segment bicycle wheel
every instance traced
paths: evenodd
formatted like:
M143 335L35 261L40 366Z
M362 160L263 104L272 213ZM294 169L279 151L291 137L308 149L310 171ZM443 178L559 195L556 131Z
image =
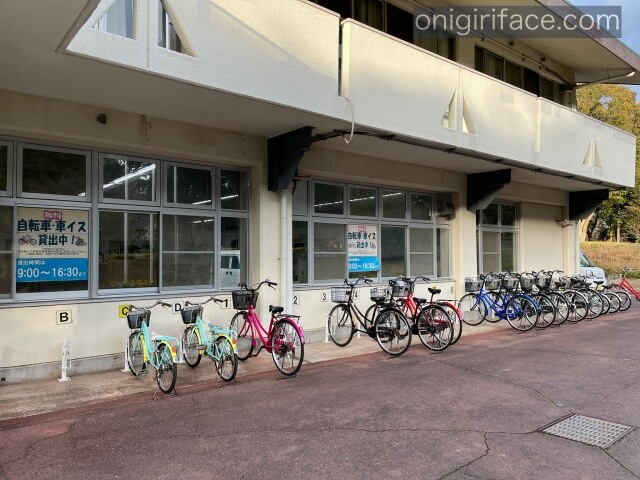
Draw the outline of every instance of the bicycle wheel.
M504 311L506 319L511 326L518 331L525 332L535 327L538 320L539 310L535 302L528 297L523 295L516 294L507 301Z
M599 296L601 299L603 303L603 310L601 314L602 315L608 314L614 312L611 312L611 304L608 297L606 296L604 292L596 292Z
M453 336L453 329L451 320L445 309L438 305L432 304L424 307L417 315L417 324L418 336L423 345L429 349L436 352L443 351L451 344Z
M489 291L485 293L491 300L489 303L485 319L486 321L492 323L496 323L502 319L490 306L492 303L496 309L499 310L506 304L506 294L502 292L493 291Z
M201 357L201 352L198 348L199 344L200 344L198 331L195 326L190 326L185 329L182 338L182 342L183 354L185 361L190 368L195 368L200 363Z
M546 294L551 298L556 310L556 315L554 320L553 325L558 326L563 324L567 319L570 311L570 307L569 303L562 293L556 292L550 292Z
M545 328L553 324L555 320L556 314L555 306L552 300L548 296L544 294L539 293L531 296L538 305L539 309L539 316L536 325L539 328Z
M470 293L463 296L458 303L458 307L462 315L462 318L465 323L471 326L477 326L483 322L487 315L487 307L483 300L473 293Z
M583 294L576 290L567 290L563 292L563 294L567 300L570 308L567 320L572 323L577 323L585 318L589 309L589 303L587 299Z
M156 370L156 379L159 389L166 394L170 393L175 387L177 376L177 365L173 360L173 356L170 347L165 343L160 343L157 348L156 357L158 360L158 367Z
M446 311L450 318L452 323L453 335L451 342L451 345L455 344L459 340L461 336L462 330L462 320L460 311L456 308L450 303L440 303L439 305Z
M629 309L631 305L632 301L631 295L627 292L623 290L615 290L615 293L620 297L621 301L621 305L619 311L623 312Z
M283 375L290 376L295 375L301 367L304 356L304 344L293 321L287 318L284 318L277 321L274 325L271 332L270 343L272 357L276 367Z
M237 372L237 363L238 365L237 355L234 351L232 344L227 337L220 335L215 339L212 347L213 351L213 361L216 372L222 380L231 381L234 379Z
M398 356L404 353L409 347L411 343L412 332L411 326L408 320L399 310L392 308L384 308L378 315L375 320L374 329L376 339L381 349L390 355L394 356Z
M144 358L142 340L141 332L137 331L130 334L128 341L128 351L127 362L131 373L135 376L139 376L142 372L146 370L146 365Z
M365 313L365 328L368 328L374 325L375 318L381 309L380 305L376 303L374 303L370 306L369 306Z
M237 336L236 344L237 348L237 356L238 360L244 361L251 355L254 345L253 330L248 319L246 318L247 312L239 312L234 315L229 328L236 332Z
M589 320L595 319L602 314L604 307L604 303L599 295L595 292L591 290L579 290L587 299L588 303L588 307L587 314L585 318Z
M608 300L610 304L609 313L615 313L619 311L622 303L621 299L615 292L611 291L608 291L603 294Z
M330 312L328 320L328 334L332 341L338 346L343 347L349 344L353 337L354 329L354 322L351 313L346 304L336 304Z

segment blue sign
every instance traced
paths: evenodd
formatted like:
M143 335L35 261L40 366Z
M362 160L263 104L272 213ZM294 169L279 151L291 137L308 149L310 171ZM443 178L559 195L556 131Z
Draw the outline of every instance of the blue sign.
M363 272L376 271L380 269L380 265L377 256L364 256L360 257L348 257L348 272Z
M88 262L86 258L48 258L24 259L25 258L16 260L16 282L23 282L66 281L88 280Z

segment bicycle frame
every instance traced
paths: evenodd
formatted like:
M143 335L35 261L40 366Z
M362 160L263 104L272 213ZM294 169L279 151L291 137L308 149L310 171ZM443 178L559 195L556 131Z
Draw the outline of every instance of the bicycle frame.
M640 300L640 292L635 289L628 281L624 275L623 275L620 282L611 284L615 287L625 290L630 294L634 296L636 300Z
M245 321L252 330L252 349L257 346L256 336L269 354L272 350L269 344L269 340L274 324L279 317L273 314L271 316L268 329L266 329L262 324L252 304L250 305L245 314ZM304 335L297 322L293 321L292 323L298 334L302 343L304 343ZM244 327L243 328L243 334L244 332Z
M214 350L216 350L213 346L213 340L221 335L227 339L233 347L233 351L237 354L237 341L236 332L232 330L223 328L209 323L209 327L212 335L209 341L201 316L202 315L197 315L195 324L196 336L197 336L199 345L207 345L203 353L209 357L218 360L220 359L219 353Z
M140 332L142 337L143 357L144 362L151 364L153 368L158 369L160 362L156 362L156 358L157 344L165 343L172 355L173 363L178 361L175 349L171 344L172 339L177 343L177 339L169 336L155 335L154 342L156 345L152 345L151 342L148 328L144 320L141 324Z

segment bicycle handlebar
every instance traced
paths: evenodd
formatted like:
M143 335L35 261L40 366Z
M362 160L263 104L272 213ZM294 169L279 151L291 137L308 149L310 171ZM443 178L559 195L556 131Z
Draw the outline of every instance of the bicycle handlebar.
M199 306L204 305L210 302L210 301L214 301L215 303L220 304L225 302L225 300L219 299L212 295L205 301L201 303L191 302L187 300L186 302L185 300L185 306Z
M162 305L163 307L167 307L171 308L173 306L172 305L166 302L161 301L163 300L158 300L153 305L149 306L136 306L132 304L129 305L129 307L130 311L135 310L149 310L153 308L158 305Z
M270 281L269 279L266 279L258 283L253 284L250 286L246 286L248 285L244 282L240 283L239 286L242 290L252 291L253 292L258 291L261 287L262 285L266 284L270 287L276 289L273 287L279 285L275 282Z
M344 281L344 285L349 287L351 288L355 288L359 282L363 281L368 284L374 283L372 281L372 280L365 277L360 277L354 282L349 282L345 277Z

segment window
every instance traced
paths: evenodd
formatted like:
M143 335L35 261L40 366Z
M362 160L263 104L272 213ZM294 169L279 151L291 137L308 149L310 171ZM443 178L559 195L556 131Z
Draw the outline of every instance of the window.
M176 287L210 287L214 285L215 239L215 219L210 217L185 215L163 215L163 224L162 285L167 288ZM235 269L239 272L239 266Z
M517 268L516 243L517 233L516 208L515 204L499 203L492 203L485 210L477 212L478 271L483 273L513 271Z
M247 198L247 183L246 172L222 170L221 173L221 209L240 210L246 210Z
M182 41L176 29L175 29L173 21L169 13L166 9L164 0L159 1L158 24L159 28L158 33L158 46L159 46L176 52L191 55Z
M0 139L0 250L0 301L23 300L49 300L61 298L90 298L127 293L151 294L177 290L215 290L234 288L247 278L248 254L248 175L246 171L199 165L67 147L19 143ZM15 166L15 188L11 183Z
M340 14L341 18L352 18L369 26L385 32L395 37L452 60L455 60L455 36L438 27L434 35L423 34L414 36L414 13L411 9L405 10L389 2L380 0L314 0L317 4Z
M12 207L6 206L0 206L0 298L9 298L12 288L12 260L13 238L12 234L13 230L12 213Z
M0 142L0 195L5 195L12 193L10 178L11 180L12 152L13 154L12 143L8 142Z
M18 196L36 198L43 198L50 199L54 197L67 200L75 200L85 202L89 200L89 177L90 167L89 162L90 156L89 152L59 148L25 144L19 144L19 189Z
M158 214L141 212L101 211L99 215L99 225L100 233L99 250L103 261L100 265L99 274L99 289L108 289L158 287Z
M213 189L214 179L214 170L210 168L199 168L191 166L180 166L170 164L166 166L166 182L165 189L166 195L165 204L175 206L180 204L194 208L200 208L211 209L214 201Z
M479 71L536 95L558 103L561 103L561 84L540 75L537 71L526 68L508 60L501 56L489 51L482 47L476 45L475 50L475 69Z
M365 277L378 280L396 277L403 274L448 277L450 272L450 221L447 215L436 216L434 209L434 195L373 186L337 184L319 181L308 181L305 186L298 185L293 196L293 228L292 237L293 278L295 284L322 284L330 282L341 282L345 278ZM344 195L346 191L348 208L344 209ZM305 209L305 204L314 207ZM450 198L443 194L442 199Z
M315 194L314 211L318 214L327 214L340 215L344 214L344 187L341 185L336 185L320 183L315 183Z
M100 163L102 176L101 182L102 186L101 197L102 201L128 201L136 203L156 203L157 169L156 162L129 157L100 154Z
M129 38L134 38L133 31L133 0L118 0L96 24L94 28L98 30Z

